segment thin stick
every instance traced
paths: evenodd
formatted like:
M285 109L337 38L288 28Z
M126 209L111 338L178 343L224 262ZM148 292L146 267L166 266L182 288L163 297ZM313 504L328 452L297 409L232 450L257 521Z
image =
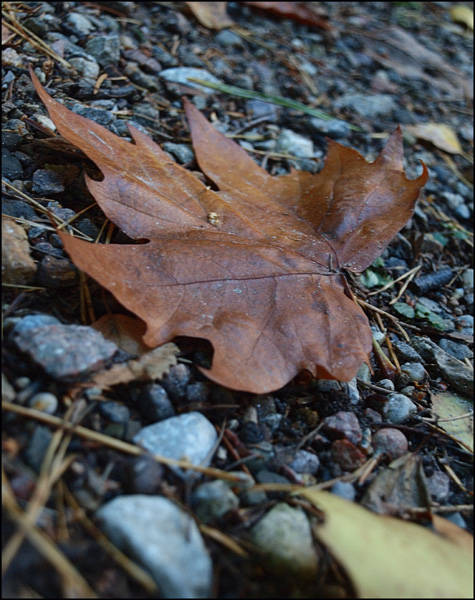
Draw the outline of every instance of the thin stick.
M136 456L148 455L158 462L169 466L173 466L188 470L196 471L219 479L223 479L235 482L241 482L242 480L238 475L232 474L213 467L204 467L199 465L195 465L185 460L178 460L150 453L140 447L89 429L85 427L68 422L58 417L44 413L40 411L11 403L7 401L2 401L2 407L6 410L46 423L53 426L60 427L80 437L94 441L119 451L123 452Z
M422 267L422 265L419 265L408 271L396 279L388 283L381 288L375 291L371 292L367 294L368 297L373 295L378 294L389 289L399 282L412 275L413 272L418 272Z

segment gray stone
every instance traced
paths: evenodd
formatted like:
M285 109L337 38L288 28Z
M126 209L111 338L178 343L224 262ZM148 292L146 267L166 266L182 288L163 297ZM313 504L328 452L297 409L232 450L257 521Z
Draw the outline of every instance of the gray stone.
M309 158L313 157L314 152L313 143L312 141L305 137L300 135L289 129L282 129L278 137L276 147L276 151L282 153L287 153L298 157Z
M347 94L337 99L335 103L334 103L337 108L348 108L355 111L364 118L370 118L378 116L384 116L389 114L398 107L393 96L386 94L373 95L363 94Z
M253 400L252 405L256 408L258 417L259 424L262 424L269 428L272 433L278 428L282 419L283 415L277 412L274 398L271 396L259 396Z
M127 422L130 418L130 410L124 405L114 401L108 401L99 403L99 412L107 419L113 423L123 423Z
M419 362L408 362L401 365L401 371L407 374L411 382L415 382L420 383L424 382L427 378L427 373L425 369L423 364Z
M354 500L356 495L356 491L352 483L342 481L338 481L332 486L331 491L332 493L345 499L350 501Z
M25 452L25 457L26 461L35 471L39 473L46 452L51 442L52 437L52 433L48 427L37 425L34 429Z
M34 328L39 327L50 325L61 325L60 321L55 317L51 315L45 314L37 314L33 315L28 315L24 317L17 323L15 325L13 329L12 334L17 335L23 334L29 330Z
M455 194L451 192L445 191L440 195L446 199L448 207L452 210L454 211L460 206L464 204L464 198L459 194Z
M88 107L78 103L77 103L72 106L72 112L79 115L89 119L103 126L107 126L115 117L111 112L98 108Z
M100 67L93 57L85 57L72 57L69 61L72 66L77 70L79 74L85 77L93 79L97 79L100 71Z
M308 580L315 577L317 569L317 558L312 539L310 525L304 511L299 507L292 507L284 503L278 503L250 530L251 541L258 546L266 555L264 560L269 568L276 573L290 575L294 577Z
M469 395L473 394L474 383L473 376L473 371L464 363L455 358L446 352L430 339L426 337L422 337L414 336L411 341L418 351L427 362L435 362L441 375L454 389L462 394Z
M399 393L392 393L388 395L388 402L384 405L383 414L388 421L394 424L400 424L417 412L417 406L406 396Z
M461 315L457 317L456 322L457 320L457 325L461 327L463 332L471 334L473 334L473 315L469 315L465 314L466 315Z
M344 138L348 136L351 130L348 124L344 121L339 119L335 119L327 120L315 117L310 119L310 123L317 132L321 134L327 135L333 138Z
M161 421L169 418L175 415L175 410L168 396L166 390L159 384L153 383L147 385L143 388L138 401L138 406L143 415L150 421L155 422Z
M239 499L229 487L229 485L222 480L214 480L203 484L197 487L192 495L192 504L198 518L205 524L212 522L221 517L230 510L237 508L239 505Z
M35 194L46 196L51 194L62 193L65 189L63 177L57 172L50 170L38 169L33 175L33 182L32 189Z
M161 597L169 598L210 598L212 575L212 563L195 521L185 512L174 503L166 498L143 495L131 495L116 498L99 509L95 515L102 529L116 546L141 564L152 576L159 588Z
M385 389L390 391L394 391L395 389L394 382L389 379L383 379L377 382L377 386Z
M117 65L120 59L120 36L112 32L112 34L98 36L93 38L88 41L85 48L86 52L92 56L99 64L100 66L105 67L113 65Z
M134 443L143 447L152 453L177 460L184 459L196 465L208 465L211 459L210 453L217 439L217 433L214 427L201 413L194 412L184 414L169 418L144 428L133 438ZM172 467L175 472L182 477L186 476L182 470L176 467Z
M207 70L193 67L175 67L177 68L172 68L161 71L159 76L169 83L181 84L194 89L198 89L207 94L211 94L216 91L211 88L206 87L187 80L191 77L212 83L221 83L218 79Z
M472 292L474 288L474 270L470 268L471 269L467 269L462 273L461 277L463 281L464 287L467 292Z
M18 350L22 352L36 365L41 367L52 378L66 382L80 381L96 371L104 367L112 358L118 349L115 344L105 339L102 334L90 327L74 325L51 324L30 328L15 327L13 332L12 339Z
M446 338L442 338L439 342L439 346L447 353L462 361L466 358L473 358L473 351L463 344L455 342L451 340Z
M184 164L193 161L195 156L193 151L190 145L186 144L178 144L171 142L165 142L163 145L163 149L173 155L173 156L180 164Z
M395 351L397 357L400 361L407 362L421 362L422 358L418 352L409 344L405 342L399 341L393 341L392 344Z
M19 160L5 147L4 147L1 154L2 158L2 176L10 180L14 179L19 178L23 175L23 168Z
M57 397L53 394L48 392L41 392L32 396L29 401L29 406L35 410L39 410L48 414L53 414L56 410L58 405L58 401Z
M455 216L463 220L467 220L470 219L471 215L469 207L465 204L461 204L461 205L457 207L454 211Z
M289 465L295 472L300 473L308 473L314 476L318 471L320 467L320 462L318 456L308 451L304 450L299 450L295 455L295 457Z
M243 47L243 42L242 38L233 32L227 29L223 29L216 35L215 40L223 46L226 47Z
M444 473L440 471L436 471L429 477L427 477L427 486L433 500L440 503L446 501L449 495L450 491L450 480L449 476Z
M75 32L81 36L87 35L96 28L94 26L88 18L82 14L73 12L67 15L66 20Z

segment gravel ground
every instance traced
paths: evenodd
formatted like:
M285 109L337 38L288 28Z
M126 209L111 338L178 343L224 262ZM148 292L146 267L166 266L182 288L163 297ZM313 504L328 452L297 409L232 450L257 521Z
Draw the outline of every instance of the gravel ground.
M471 412L473 388L473 219L472 29L451 17L452 3L320 2L316 3L331 29L303 24L231 1L226 8L235 25L218 31L200 25L184 3L76 2L6 4L2 64L2 188L4 363L2 379L4 468L10 491L5 495L4 556L8 562L3 588L7 597L305 597L353 594L348 580L312 540L312 514L289 502L286 486L316 484L376 512L416 519L417 509L429 508L472 532L471 418L437 422ZM134 363L134 374L115 385L96 375L112 365L120 371L141 348L121 348L89 326L98 318L125 311L95 283L76 271L46 214L45 208L89 238L127 244L127 236L109 227L85 186L84 173L98 171L85 157L58 136L30 81L28 64L54 96L72 110L127 138L127 122L151 136L177 163L198 172L180 99L185 94L224 134L231 135L274 176L293 168L317 172L322 168L329 137L354 148L372 161L398 123L404 130L406 172L411 179L421 173L421 159L431 172L413 217L372 267L348 280L370 319L376 342L370 369L364 366L352 382L313 381L304 372L283 388L263 397L233 391L208 381L198 369L213 358L208 343L183 338L147 359L156 371ZM183 84L190 74L204 80L295 100L332 116L330 121L283 106ZM418 467L400 467L411 484L388 499L383 479L390 462L413 452ZM23 544L13 536L25 510L35 522L42 550L38 551L33 533ZM156 462L138 448L175 460L184 457L202 468L203 474ZM128 562L111 554L97 527L146 571L135 572ZM81 423L86 431L72 437L61 427L59 417ZM382 290L386 284L406 274L402 281Z

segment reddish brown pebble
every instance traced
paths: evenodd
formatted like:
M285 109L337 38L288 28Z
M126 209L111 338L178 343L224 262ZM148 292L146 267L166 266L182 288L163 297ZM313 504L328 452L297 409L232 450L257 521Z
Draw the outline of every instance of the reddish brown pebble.
M405 454L408 450L408 441L404 434L400 430L392 428L382 428L373 435L373 448L376 453L384 453L392 460Z
M351 442L345 439L333 441L332 448L332 458L340 467L344 471L353 471L359 467L365 460L365 455Z
M331 439L336 439L345 438L354 444L359 444L362 438L361 429L356 415L352 412L340 411L333 415L324 419L323 429L326 435Z

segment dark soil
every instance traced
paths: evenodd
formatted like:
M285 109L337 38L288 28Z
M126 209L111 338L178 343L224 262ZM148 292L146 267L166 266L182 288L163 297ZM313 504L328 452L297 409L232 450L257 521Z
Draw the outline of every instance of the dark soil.
M432 408L435 394L470 396L473 351L472 178L473 146L471 81L473 76L472 31L451 19L449 2L314 2L333 29L327 30L270 15L235 2L228 3L228 13L240 29L217 32L198 24L183 2L5 3L10 27L3 33L2 92L2 222L17 222L26 232L33 265L3 267L4 375L3 463L10 491L5 496L3 543L11 554L4 581L5 597L83 597L84 591L45 551L39 552L30 536L15 549L12 541L26 511L35 512L36 528L72 563L98 597L156 598L113 559L93 525L95 510L121 494L158 494L176 501L193 515L190 500L194 490L166 468L151 461L142 480L137 474L137 457L86 437L62 435L58 423L41 424L30 408L35 394L50 393L44 403L58 402L44 412L71 420L80 414L81 426L129 443L140 428L171 415L198 410L226 434L210 465L222 470L238 470L245 455L261 452L260 465L248 466L257 483L319 484L379 512L417 521L438 513L472 532L472 454L456 433L447 434ZM371 374L360 373L358 387L312 380L305 372L266 398L229 390L207 380L197 368L212 361L212 347L198 340L178 339L179 362L151 393L149 384L137 382L96 389L87 371L62 377L54 353L45 356L19 349L12 332L29 315L51 315L64 325L87 325L106 314L127 312L95 282L76 272L45 212L45 208L66 220L83 211L73 224L84 234L102 242L127 243L126 235L109 227L97 205L84 184L84 173L101 176L90 161L48 129L47 113L33 89L27 66L31 65L55 98L125 138L127 121L133 121L185 167L197 172L180 99L185 93L223 133L236 134L257 161L276 176L295 168L316 172L322 168L329 137L354 148L372 161L398 123L404 128L431 122L451 127L462 147L449 153L405 131L405 166L409 178L419 175L423 160L431 173L413 217L373 267L361 276L349 276L349 284L364 304L369 319L395 371L372 355ZM213 597L297 597L304 595L352 597L351 581L320 546L321 574L309 592L274 573L269 575L259 553L251 548L249 558L240 557L211 537L204 538L214 565ZM209 90L205 92L167 84L159 74L172 67L204 68L223 83L299 101L341 120L335 129L299 111ZM390 462L408 449L422 465L421 492L408 492L376 507L368 498L367 489ZM244 502L209 524L249 548L246 533L277 500L286 501L287 493L268 490L255 504ZM411 399L416 409L402 421L388 416L386 386ZM361 469L375 451L378 429L392 430L389 443L403 446L392 455L383 441L384 456L364 479ZM274 146L284 128L313 142L313 156L298 156L298 146ZM303 449L319 459L316 472L298 472L291 460ZM406 279L378 294L368 295L419 265L417 275L394 301ZM120 45L99 54L90 41L114 34ZM459 362L444 370L437 356L441 350ZM41 467L48 443L59 463ZM421 378L399 366L415 362L426 372ZM435 343L433 350L420 348L423 336ZM421 47L402 42L398 30ZM77 67L75 71L57 59L58 55ZM338 478L350 487L333 488ZM153 391L153 412L146 408ZM96 360L108 360L97 350Z

